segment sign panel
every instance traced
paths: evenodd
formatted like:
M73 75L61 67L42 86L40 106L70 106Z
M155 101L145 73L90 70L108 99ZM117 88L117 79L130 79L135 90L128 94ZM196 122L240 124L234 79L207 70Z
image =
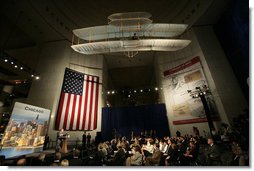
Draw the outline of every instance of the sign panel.
M164 71L164 85L166 85L166 97L170 99L170 102L172 106L173 114L174 119L173 124L177 125L180 124L185 124L202 122L206 122L206 115L201 100L198 98L192 98L188 92L188 90L195 90L196 87L203 87L204 85L208 85L201 65L199 57L196 57L168 70ZM216 116L217 113L214 101L212 95L207 95L206 98L213 117L215 121L218 116Z
M13 109L8 125L5 130L4 134L1 141L2 147L1 152L0 150L0 155L5 155L6 159L7 158L29 154L29 153L40 152L43 150L43 146L48 127L48 123L50 114L50 110L18 102L16 102Z

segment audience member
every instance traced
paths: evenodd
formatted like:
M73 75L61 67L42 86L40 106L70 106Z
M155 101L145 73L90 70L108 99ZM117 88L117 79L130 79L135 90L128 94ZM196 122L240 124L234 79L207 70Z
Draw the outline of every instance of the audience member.
M208 148L205 152L206 159L206 163L208 166L212 166L214 165L216 166L221 164L220 155L219 147L215 144L213 138L208 138L207 142L209 146Z
M126 164L126 165L131 166L141 166L142 164L142 156L140 146L134 146L132 149L131 154L132 152L132 157L131 155L128 159L127 157Z
M73 152L73 158L69 160L69 165L72 166L82 166L82 160L80 158L80 151L77 149L76 148Z
M69 161L67 159L63 159L60 164L60 166L69 166Z
M146 157L145 164L147 166L152 166L159 165L162 155L162 153L159 149L159 144L156 144L154 145L155 149L154 147L154 151L152 155L153 156L150 156Z
M26 159L25 158L22 158L18 159L18 160L16 164L18 166L26 166Z

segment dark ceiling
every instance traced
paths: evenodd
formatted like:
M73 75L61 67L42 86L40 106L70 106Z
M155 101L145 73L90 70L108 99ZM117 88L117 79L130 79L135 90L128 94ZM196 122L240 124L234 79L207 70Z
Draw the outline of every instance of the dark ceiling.
M116 1L110 0L106 1L100 0L93 1L89 0L10 0L6 0L1 3L1 9L0 14L1 24L0 33L1 37L0 41L1 51L4 51L33 69L36 65L37 56L22 56L20 52L22 48L34 48L43 43L66 40L71 43L72 37L72 29L101 25L107 25L107 17L113 13L124 12L145 11L152 14L152 19L154 23L184 23L190 26L213 24L219 19L221 14L226 7L229 0L224 1L218 0L156 0L158 1L150 0L120 0ZM153 71L154 53L148 52L140 54L131 60L121 54L110 54L104 55L109 69L110 78L112 83L111 88L120 87L126 84L128 86L132 85L139 86L150 84L154 84L155 79L152 73ZM17 79L17 77L24 78L25 74L16 69L0 61L0 79L7 81ZM7 72L19 75L15 77ZM15 54L13 51L17 51Z

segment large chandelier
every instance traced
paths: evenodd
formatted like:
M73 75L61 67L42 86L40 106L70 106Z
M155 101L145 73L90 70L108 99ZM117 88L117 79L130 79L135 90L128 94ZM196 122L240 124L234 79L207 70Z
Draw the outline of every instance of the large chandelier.
M102 54L119 52L123 52L126 56L131 57L137 55L139 51L176 51L181 49L187 46L192 41L188 40L179 39L179 36L183 34L186 29L188 25L184 24L170 24L152 23L151 14L144 12L130 12L126 13L117 13L113 14L108 17L108 25L97 26L78 29L73 30L72 49L80 53L89 55L90 54ZM75 42L75 36L79 38L76 44Z

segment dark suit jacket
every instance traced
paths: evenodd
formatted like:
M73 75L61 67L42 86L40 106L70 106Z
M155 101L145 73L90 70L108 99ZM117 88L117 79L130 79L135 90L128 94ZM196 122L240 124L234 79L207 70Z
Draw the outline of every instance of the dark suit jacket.
M213 145L208 147L207 151L205 153L208 158L214 160L219 160L220 156L220 151L217 145L213 144Z
M73 158L69 160L69 165L72 166L82 166L82 164L83 164L81 159L77 158Z
M162 156L164 154L158 149L156 149L153 154L153 155L146 158L146 162L145 165L147 166L156 165L154 164L159 164Z
M118 151L115 155L114 159L113 160L113 165L116 166L123 166L125 164L126 156L126 155L123 149L122 149L118 150Z

